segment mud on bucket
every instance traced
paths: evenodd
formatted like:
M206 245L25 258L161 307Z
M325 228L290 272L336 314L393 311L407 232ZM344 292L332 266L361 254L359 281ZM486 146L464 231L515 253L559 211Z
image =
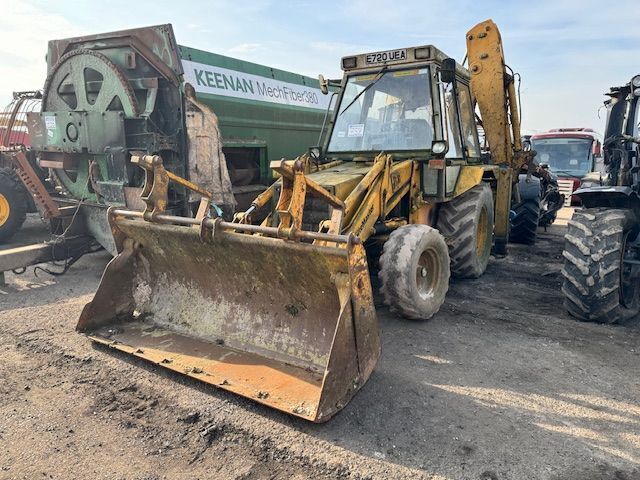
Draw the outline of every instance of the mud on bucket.
M379 357L380 345L364 249L357 241L340 247L328 247L220 230L207 242L202 242L199 228L119 218L111 219L120 253L107 266L93 301L85 306L76 328L93 340L297 416L316 422L325 421L342 408L367 380Z

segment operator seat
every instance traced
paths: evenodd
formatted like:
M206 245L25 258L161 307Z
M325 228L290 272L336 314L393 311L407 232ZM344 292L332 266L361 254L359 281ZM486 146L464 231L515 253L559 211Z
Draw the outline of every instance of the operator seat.
M433 138L432 129L428 121L424 119L403 119L402 125L406 135L406 150L417 149L421 149L430 148Z

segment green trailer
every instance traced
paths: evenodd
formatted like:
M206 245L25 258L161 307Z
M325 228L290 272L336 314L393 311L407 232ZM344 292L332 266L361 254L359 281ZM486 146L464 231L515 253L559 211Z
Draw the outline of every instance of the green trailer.
M179 50L184 72L184 80L194 86L198 99L211 107L219 119L227 165L236 196L240 207L253 199L262 187L271 183L272 179L269 161L284 158L294 158L307 150L309 146L317 144L330 97L321 93L317 79L181 45Z

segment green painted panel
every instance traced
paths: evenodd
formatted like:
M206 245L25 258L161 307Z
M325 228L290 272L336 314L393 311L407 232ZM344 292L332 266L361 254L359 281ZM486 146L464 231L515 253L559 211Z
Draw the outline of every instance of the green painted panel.
M266 145L266 160L292 158L305 152L309 146L317 144L323 120L330 95L325 96L320 93L317 79L225 56L187 47L179 46L185 72L185 80L193 85L200 100L212 107L220 120L221 131L226 144L259 142Z

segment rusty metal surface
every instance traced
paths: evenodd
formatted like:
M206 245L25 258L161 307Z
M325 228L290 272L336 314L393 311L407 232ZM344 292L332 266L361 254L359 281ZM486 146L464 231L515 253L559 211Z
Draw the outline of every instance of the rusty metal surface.
M164 329L145 322L132 322L112 328L105 328L90 336L95 341L125 352L172 370L270 406L277 404L291 413L312 420L311 415L314 404L318 403L323 379L322 374L274 361L264 356L242 351L177 333L169 329Z
M16 173L31 196L42 217L46 219L58 217L60 214L57 204L51 196L42 182L40 178L28 160L23 151L20 150L10 153L14 168Z
M214 194L198 185L183 178L165 169L163 165L162 157L158 155L132 155L131 162L142 168L145 172L145 181L140 196L145 205L143 217L148 220L153 220L156 216L165 212L168 201L168 197L169 181L172 181L201 196L197 213L195 218L199 220L209 216L209 211Z
M202 241L198 229L115 217L112 222L120 253L107 267L94 300L86 306L76 328L101 342L292 414L317 422L326 420L343 407L368 378L379 355L379 340L365 257L358 241L345 248L331 248L215 229L207 242Z
M53 65L65 54L76 49L89 49L94 50L111 49L126 46L131 48L151 63L176 85L180 85L180 77L183 73L182 64L177 52L177 45L171 24L160 25L78 37L59 40L49 41L47 58L49 66Z
M72 237L68 237L61 241L53 241L29 245L6 249L0 251L0 272L10 271L16 269L51 261L61 261L76 256L80 251L87 251L92 241L92 237L84 235L80 235Z

